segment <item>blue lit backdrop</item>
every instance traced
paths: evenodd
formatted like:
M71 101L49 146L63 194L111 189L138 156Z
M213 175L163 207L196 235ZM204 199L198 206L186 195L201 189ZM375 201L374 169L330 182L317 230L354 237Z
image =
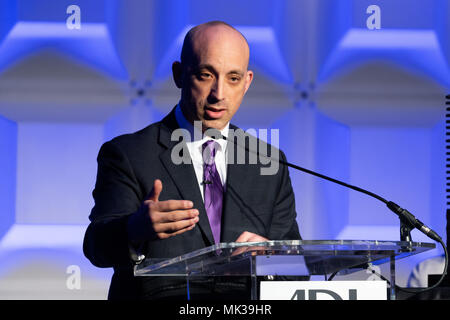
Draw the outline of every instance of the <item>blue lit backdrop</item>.
M111 270L93 268L81 253L81 242L93 202L90 194L95 182L97 152L103 142L123 133L135 131L163 117L178 101L179 93L171 81L171 63L179 57L183 37L189 27L210 20L224 20L237 27L248 39L251 49L250 67L255 71L255 80L234 120L242 128L280 128L280 143L289 161L368 189L402 205L445 237L445 151L444 94L450 91L449 61L450 51L449 1L357 0L217 0L93 1L7 0L0 3L0 298L105 298ZM301 233L305 239L360 239L399 240L398 220L384 205L366 196L291 170ZM397 278L400 285L405 285L410 271L417 262L440 253L436 251L399 262ZM81 266L82 286L80 290L69 290L66 286L68 265ZM381 7L381 30L368 30L366 8L373 3ZM74 3L81 8L81 29L68 29L66 8ZM416 231L412 238L417 241L430 241ZM53 283L42 289L42 283Z

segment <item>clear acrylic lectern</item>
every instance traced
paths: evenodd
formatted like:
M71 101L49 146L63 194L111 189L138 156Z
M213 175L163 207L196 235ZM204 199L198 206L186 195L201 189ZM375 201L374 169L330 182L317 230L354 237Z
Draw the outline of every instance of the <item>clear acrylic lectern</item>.
M135 266L134 272L135 276L185 276L189 278L199 276L250 276L252 280L251 298L257 301L257 276L275 275L280 276L303 276L341 274L348 274L366 268L371 264L376 265L388 262L390 266L390 299L394 300L396 295L395 288L395 261L416 254L435 248L435 243L425 243L398 241L324 240L291 240L286 241L249 242L243 243L221 243L173 258L165 259L157 259L147 258L141 263Z

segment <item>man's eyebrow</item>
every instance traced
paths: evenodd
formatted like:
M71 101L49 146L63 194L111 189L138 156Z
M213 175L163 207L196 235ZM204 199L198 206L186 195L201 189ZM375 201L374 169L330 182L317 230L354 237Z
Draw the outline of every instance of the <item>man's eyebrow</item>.
M206 69L207 69L211 71L215 71L215 69L212 65L208 64L201 64L196 67L197 70ZM244 72L240 70L232 70L227 73L228 74L236 74L242 76L244 75Z
M227 73L229 74L233 74L241 76L245 75L244 74L244 72L240 70L233 70Z
M213 70L211 71L215 70L213 66L209 64L202 64L198 65L195 69L200 70L200 69L204 69Z

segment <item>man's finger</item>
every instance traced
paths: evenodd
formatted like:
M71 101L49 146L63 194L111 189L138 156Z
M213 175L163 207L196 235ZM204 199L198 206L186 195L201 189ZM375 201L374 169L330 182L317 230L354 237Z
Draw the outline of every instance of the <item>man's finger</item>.
M196 217L200 214L199 213L197 209L190 209L186 210L178 210L167 212L159 212L157 211L153 213L152 217L152 221L154 224L176 222L182 220L191 219Z
M161 180L157 179L154 182L154 184L152 190L147 198L147 200L152 200L150 201L158 202L159 200L159 196L162 191L162 184Z
M235 242L249 242L247 241L250 237L250 233L246 231L244 231L236 240Z
M187 231L192 230L195 226L195 224L194 224L185 228L172 233L168 233L164 232L160 233L157 234L160 239L164 239L177 235L181 234Z
M199 218L197 217L193 217L195 218L180 220L180 221L165 223L160 223L155 225L154 228L155 232L158 233L176 234L181 230L188 228L194 225L198 222Z
M174 222L187 219L191 219L196 217L200 214L199 213L197 209L191 209L187 210L181 210L165 213L161 222Z
M153 206L154 209L161 212L166 212L178 210L182 210L191 209L193 206L193 202L188 200L165 200L167 201L162 201L155 204Z

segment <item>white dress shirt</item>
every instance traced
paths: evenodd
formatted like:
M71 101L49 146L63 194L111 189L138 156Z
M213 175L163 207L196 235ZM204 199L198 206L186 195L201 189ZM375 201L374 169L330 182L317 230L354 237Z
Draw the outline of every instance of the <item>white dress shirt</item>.
M181 129L186 129L189 134L185 136L184 142L185 141L190 154L197 179L198 185L203 199L204 199L203 180L203 168L202 145L209 140L214 140L208 136L204 136L199 127L196 127L187 120L184 115L179 104L176 106L175 113L176 119ZM227 167L227 140L219 139L214 141L218 142L218 147L216 151L215 160L216 167L221 179L222 184L225 190L226 183ZM228 136L229 126L228 122L224 129L220 130L221 134L226 137Z

